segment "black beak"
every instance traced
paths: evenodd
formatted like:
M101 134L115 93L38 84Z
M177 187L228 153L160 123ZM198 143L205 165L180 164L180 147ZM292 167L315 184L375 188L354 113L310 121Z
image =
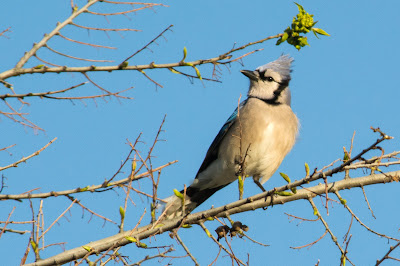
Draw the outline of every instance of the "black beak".
M255 81L258 80L258 76L253 72L255 71L245 70L241 70L240 72L246 76L251 80Z

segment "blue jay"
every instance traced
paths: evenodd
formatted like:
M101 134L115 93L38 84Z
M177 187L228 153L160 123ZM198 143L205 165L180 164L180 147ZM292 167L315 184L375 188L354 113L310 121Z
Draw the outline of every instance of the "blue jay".
M290 106L291 102L291 96L289 86L292 58L287 55L282 55L276 60L265 65L258 67L255 71L241 70L241 73L248 77L250 81L250 85L247 99L243 101L228 119L222 127L209 148L202 164L192 184L187 188L184 209L181 199L174 195L166 199L166 217L170 218L188 214L217 191L235 181L240 176L252 176L255 183L264 191L263 184L273 175L286 155L294 145L298 131L299 123Z

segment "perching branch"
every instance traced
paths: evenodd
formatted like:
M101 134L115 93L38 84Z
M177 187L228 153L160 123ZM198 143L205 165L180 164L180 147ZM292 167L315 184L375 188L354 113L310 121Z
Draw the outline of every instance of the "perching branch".
M228 214L235 214L262 208L272 205L271 197L265 198L269 195L273 195L275 191L282 189L286 186L278 188L262 193L219 207L197 213L191 214L184 219L184 224L195 224L207 221L206 217L224 217ZM126 245L132 242L124 238L127 236L132 236L142 241L148 237L170 231L180 226L183 218L175 218L177 219L163 221L157 228L152 228L152 225L143 226L132 231L128 231L96 241L86 244L98 253L106 250L112 246L116 247ZM372 175L337 181L328 184L328 192L333 194L333 188L337 191L376 184L382 184L392 182L398 180L398 176L400 175L400 171L388 172L390 173ZM273 202L274 206L280 205L301 199L309 199L325 193L325 185L321 184L310 188L297 190L297 193L291 196L273 196ZM79 258L84 257L88 252L84 249L79 247L64 252L50 258L39 261L27 265L34 266L61 264L67 263Z

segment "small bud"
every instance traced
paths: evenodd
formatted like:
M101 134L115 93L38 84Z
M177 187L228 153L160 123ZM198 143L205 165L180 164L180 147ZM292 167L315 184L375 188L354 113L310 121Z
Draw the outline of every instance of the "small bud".
M314 32L321 35L330 36L327 32L321 29L317 28L312 28L313 32Z
M207 235L207 236L211 238L212 236L208 229L206 227L205 231Z
M288 183L292 182L291 181L287 174L281 172L280 174L282 178L283 177L286 181Z
M294 195L292 192L284 191L277 192L279 191L275 192L276 195L283 196L290 196Z
M136 165L136 160L132 160L132 164L131 167L132 173L134 173L136 169L137 163Z
M182 228L190 228L193 226L189 224L184 224L183 223Z
M125 239L131 242L135 243L138 241L136 239L130 236L125 236Z
M346 205L347 204L347 200L346 200L342 198L340 198L340 200L341 204Z
M125 212L124 207L123 209L120 205L119 210L119 211L121 219L122 221L125 217Z
M120 68L125 68L129 65L128 61L124 61L124 62L120 64Z
M37 252L37 245L35 241L30 241L30 243L34 251Z
M89 186L87 186L83 188L79 188L79 192L83 192L88 190Z
M181 199L183 199L183 194L176 189L173 190L173 191L176 196Z
M138 247L143 248L147 248L147 245L144 243L140 242L139 244L138 242Z
M310 174L310 169L308 164L306 162L305 165L305 169L307 178Z
M93 249L89 246L82 246L82 248L89 252L93 251L91 250Z
M187 53L187 49L185 46L183 49L183 57L182 61L184 61L186 59Z
M172 73L177 74L182 74L180 73L174 69L172 68L168 68Z
M289 34L285 31L282 37L281 38L282 43L283 42L287 40L289 36Z
M34 69L40 69L44 67L44 65L42 64L35 66Z
M194 66L193 68L195 69L197 77L201 80L202 80L202 76L201 76L200 72L197 67Z
M154 228L159 228L165 225L161 223L157 224Z

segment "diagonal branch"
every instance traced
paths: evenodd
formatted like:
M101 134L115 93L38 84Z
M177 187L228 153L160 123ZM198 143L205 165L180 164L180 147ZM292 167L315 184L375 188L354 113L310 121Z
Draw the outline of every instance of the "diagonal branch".
M122 246L132 243L124 237L129 236L142 240L155 235L170 231L181 226L183 218L178 218L164 221L156 228L152 228L152 224L118 234L86 244L98 252L104 251L114 246ZM205 222L207 217L224 217L228 214L233 214L248 211L250 211L272 205L271 197L265 200L265 195L260 198L261 194L242 200L237 201L226 205L201 212L188 215L185 219L184 224L198 224L201 222ZM400 175L400 171L396 171L383 174L378 174L343 180L327 184L329 188L328 192L332 194L332 187L340 190L363 186L388 183L394 181L396 176ZM31 266L38 266L59 264L63 264L85 256L88 252L81 247L78 247L59 254L50 258L26 265ZM274 206L298 200L311 198L325 193L325 185L321 184L307 189L298 190L297 193L291 196L275 196L273 202Z
M20 163L25 162L33 157L38 155L50 145L58 138L54 138L54 139L50 141L50 142L40 149L32 154L26 157L24 157L16 162L13 163L9 165L2 167L0 167L0 171L2 171L9 168L13 167L17 167Z
M89 1L81 8L72 13L70 17L68 18L63 22L58 24L50 33L45 35L43 39L38 43L34 45L32 49L24 54L24 55L19 61L16 65L14 69L15 70L22 68L33 55L42 47L55 35L63 28L67 25L72 23L73 19L74 19L81 14L87 11L88 8L94 4L98 2L98 0L92 0L90 1Z
M22 99L26 97L45 97L49 95L61 93L74 89L87 83L89 82L84 82L77 85L61 90L56 91L52 91L37 93L16 94L8 94L0 95L0 99L13 98L20 98Z
M104 184L88 186L84 188L78 188L69 190L61 191L57 191L59 192L54 191L43 193L29 194L31 193L21 194L0 194L0 200L13 199L18 200L22 199L43 198L54 197L64 195L69 195L77 193L88 192L101 192L101 189L107 188L111 188L113 186L118 186L128 182L132 180L133 181L141 179L148 176L150 173L146 171L145 173L139 174L133 177L126 178L116 181L108 183L105 188ZM153 169L154 173L164 168L177 162L177 159L161 166Z

